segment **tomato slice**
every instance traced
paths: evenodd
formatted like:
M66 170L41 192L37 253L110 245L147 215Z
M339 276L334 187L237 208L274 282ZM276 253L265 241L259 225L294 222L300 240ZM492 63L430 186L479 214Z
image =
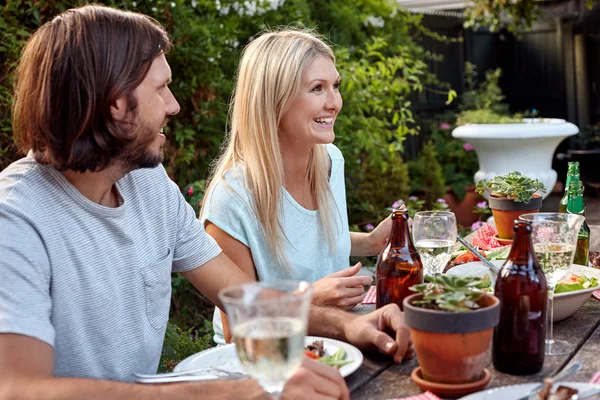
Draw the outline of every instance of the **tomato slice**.
M310 358L317 360L320 358L318 355L308 350L304 350L305 355Z

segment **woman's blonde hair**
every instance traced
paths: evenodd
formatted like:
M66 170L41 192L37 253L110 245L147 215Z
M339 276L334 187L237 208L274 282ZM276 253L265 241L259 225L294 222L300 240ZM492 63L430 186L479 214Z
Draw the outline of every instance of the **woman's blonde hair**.
M284 184L284 170L278 136L278 128L281 118L290 107L299 91L303 72L314 59L321 56L336 62L331 48L309 31L286 29L266 32L254 40L244 49L237 74L237 83L233 94L229 112L230 128L224 142L221 154L214 165L206 195L207 197L218 182L225 184L224 175L232 166L241 166L248 191L264 237L273 257L285 268L289 268L289 262L283 251L283 241L287 240L282 227L282 188ZM334 201L329 185L330 160L325 145L319 144L312 147L307 174L312 194L316 202L320 222L330 250L335 242L332 206Z

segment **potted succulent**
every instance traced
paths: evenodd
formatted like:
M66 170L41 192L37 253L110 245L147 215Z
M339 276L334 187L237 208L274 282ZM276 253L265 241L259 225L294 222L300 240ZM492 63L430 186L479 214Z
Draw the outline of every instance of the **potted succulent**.
M429 382L449 384L466 384L484 380L484 368L487 362L487 356L491 343L493 331L499 320L499 300L485 289L490 285L489 279L436 274L425 278L425 283L413 286L411 290L417 293L406 298L403 303L406 322L410 329L423 379Z
M489 180L483 179L477 183L476 190L479 194L489 192L489 204L495 221L499 239L511 240L512 238L514 220L519 218L520 214L538 212L542 204L542 195L536 192L546 193L546 190L543 183L536 179L535 180L523 175L520 172L514 171L504 175L496 176Z

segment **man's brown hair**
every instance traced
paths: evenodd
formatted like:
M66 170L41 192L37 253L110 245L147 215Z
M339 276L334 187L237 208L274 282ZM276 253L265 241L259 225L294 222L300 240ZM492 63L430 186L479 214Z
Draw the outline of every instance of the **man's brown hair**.
M35 158L40 163L50 165L59 170L71 170L80 172L103 170L135 141L134 129L128 129L112 118L111 107L120 97L126 96L129 113L136 111L137 103L132 93L145 77L155 57L171 48L167 34L160 24L149 16L96 5L90 5L64 12L42 26L31 38L25 47L16 74L15 102L13 108L13 126L15 138L21 151L33 150Z

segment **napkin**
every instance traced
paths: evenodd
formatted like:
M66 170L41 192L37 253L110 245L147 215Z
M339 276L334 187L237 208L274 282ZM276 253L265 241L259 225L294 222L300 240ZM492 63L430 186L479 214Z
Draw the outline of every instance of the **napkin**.
M375 304L376 302L376 286L370 286L362 302L362 304Z
M495 228L489 224L483 223L481 227L475 231L475 235L472 239L471 244L483 250L489 250L494 249L499 247L503 247L496 239L497 232Z
M598 372L596 372L592 379L591 378L590 383L600 383L600 371Z
M388 400L441 400L439 397L432 393L428 391L421 394L404 398L400 398L390 399Z
M593 298L594 297L599 300L600 300L600 290L596 290L591 294L593 294Z

